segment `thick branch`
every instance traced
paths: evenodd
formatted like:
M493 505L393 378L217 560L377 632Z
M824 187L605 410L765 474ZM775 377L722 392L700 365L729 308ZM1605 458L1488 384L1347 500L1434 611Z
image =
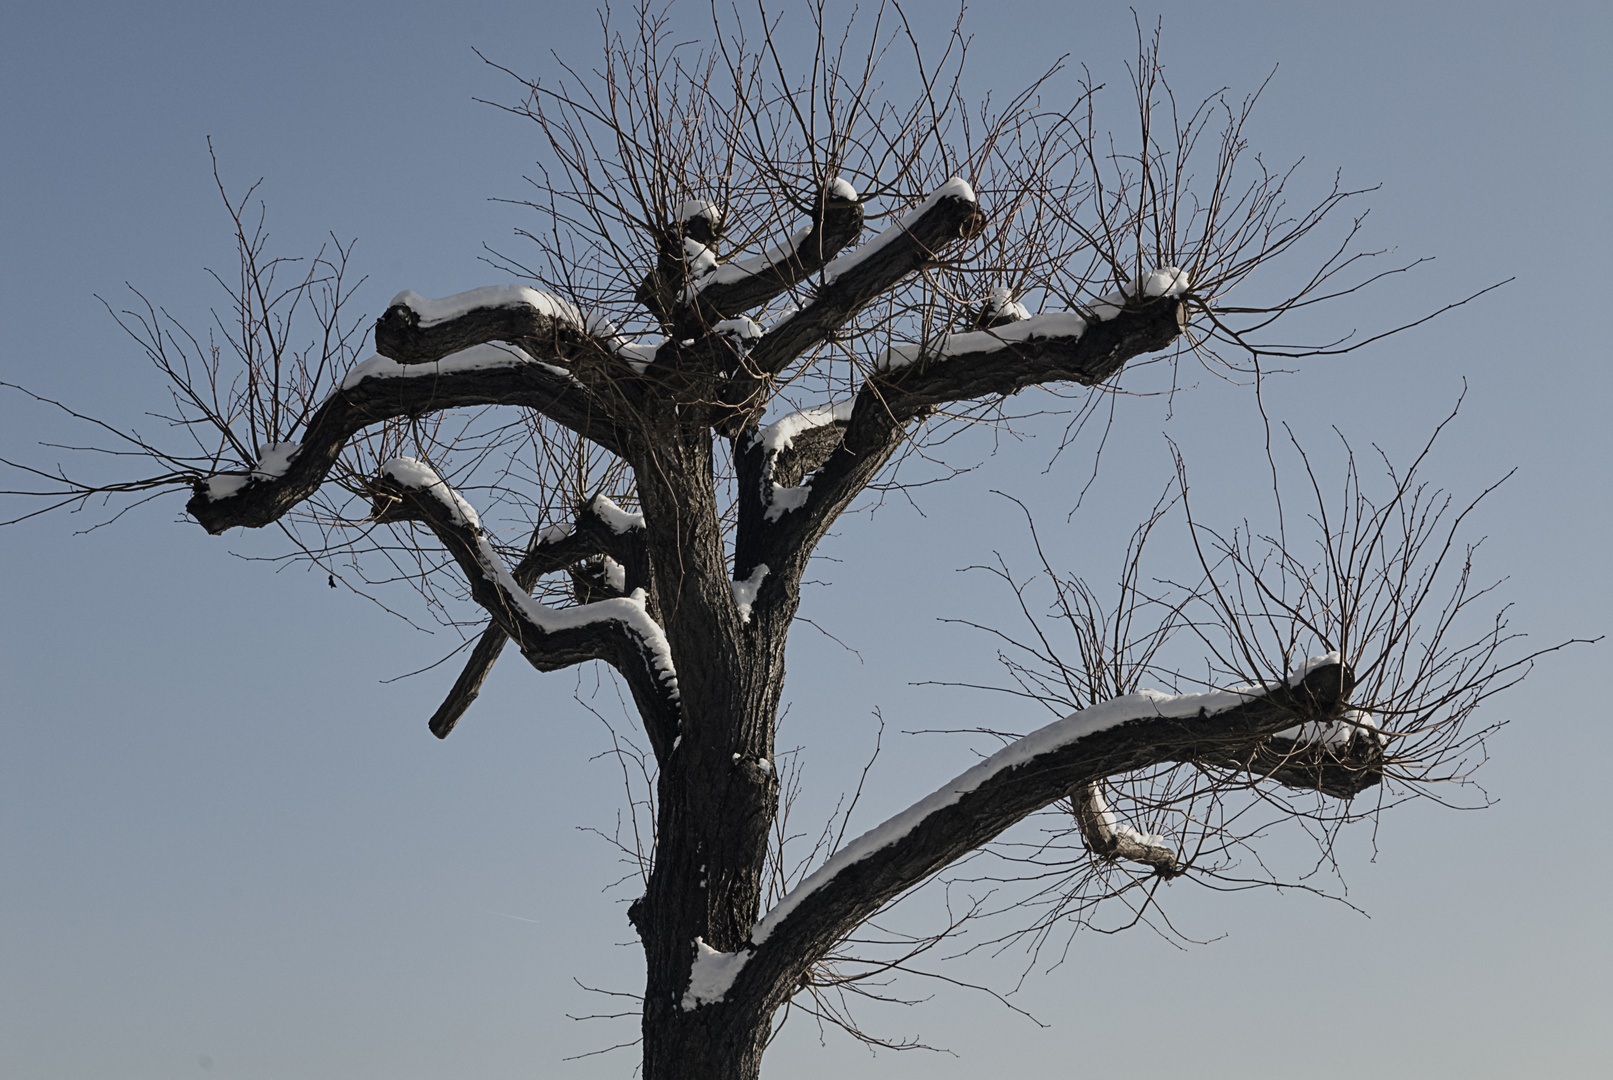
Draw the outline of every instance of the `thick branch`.
M636 515L626 515L601 495L581 506L573 525L536 530L526 553L510 574L520 588L530 593L541 576L566 569L590 557L608 557L624 568L624 583L616 592L625 595L638 588L651 589L641 519ZM486 627L458 679L430 720L429 728L439 739L446 738L477 697L481 686L510 638L496 620ZM656 612L653 596L647 606L653 618Z
M753 930L754 952L738 976L727 1001L762 1000L769 1010L790 993L800 970L884 904L1034 812L1084 786L1110 776L1171 762L1240 760L1257 756L1247 749L1305 719L1338 719L1354 680L1348 670L1333 657L1322 660L1293 685L1173 697L1147 693L1131 695L1076 714L1007 747L909 809L845 847L781 901ZM1375 738L1355 738L1342 745L1317 744L1308 753L1331 761L1332 789L1346 797L1380 782L1382 746ZM1281 783L1300 779L1291 775L1272 775Z
M809 477L784 484L779 463L793 464L785 453L770 460L760 435L741 445L740 467L740 525L735 575L742 576L763 562L775 573L774 589L788 589L834 521L888 461L904 440L909 423L941 404L973 398L1005 395L1041 382L1070 381L1090 385L1112 376L1132 357L1167 347L1180 332L1182 305L1178 299L1163 297L1139 301L1091 324L1072 314L1038 316L943 340L929 352L892 350L862 388L846 421L844 411L835 414L835 425L816 425L803 441L795 460L817 468Z
M761 549L766 531L799 496L801 482L823 465L841 443L856 401L848 401L837 404L813 407L786 415L766 428L744 432L736 438L734 449L738 485L735 578L745 580L769 555Z
M1089 321L1073 313L1053 313L1034 316L988 329L951 335L927 347L907 346L891 349L878 366L877 379L894 412L911 414L923 406L1013 394L1027 387L1050 382L1073 382L1090 386L1112 377L1130 358L1167 348L1183 330L1184 305L1172 296L1136 301L1105 319Z
M429 363L481 344L497 341L514 343L533 355L566 362L600 353L619 354L630 360L641 358L633 345L621 340L608 322L588 316L567 301L527 286L488 286L440 299L429 299L408 290L396 296L374 327L376 350L382 355L403 364Z
M754 407L755 399L770 380L800 356L825 341L864 307L903 279L934 260L942 250L958 240L977 234L985 223L972 190L962 180L950 180L915 210L871 241L823 266L823 283L809 303L772 327L749 352L744 372L734 379L724 400L743 413Z
M592 660L604 660L622 674L638 703L653 743L669 745L677 730L680 712L678 685L665 635L647 608L645 592L566 609L552 609L534 600L509 572L486 539L474 511L427 466L410 459L393 459L371 484L379 520L404 518L423 522L433 531L464 572L471 594L534 667L546 672Z
M688 265L684 251L675 252L676 258L665 257L639 288L638 298L669 326L674 341L703 335L718 322L763 305L818 272L863 231L864 211L853 188L840 179L827 186L817 197L809 225L782 243L750 259L718 264L686 283ZM713 232L699 233L688 226L706 223L703 217L684 223L682 234L703 246L716 238Z
M625 431L611 419L600 400L559 368L533 360L519 350L483 346L433 364L402 367L379 357L357 367L310 419L300 444L283 468L219 475L200 483L186 510L214 535L233 527L259 527L273 522L314 493L325 480L351 436L363 428L402 416L414 416L446 409L491 405L514 405L533 409L613 452L623 455L628 440Z

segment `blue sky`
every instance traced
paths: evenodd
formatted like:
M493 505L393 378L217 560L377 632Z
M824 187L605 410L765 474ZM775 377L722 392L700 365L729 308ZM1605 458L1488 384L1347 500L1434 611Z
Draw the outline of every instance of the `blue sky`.
M613 853L585 828L610 829L621 799L603 727L572 700L592 679L502 665L461 729L441 744L423 726L451 673L383 682L437 659L448 645L304 571L251 560L278 552L274 535L207 538L172 496L88 536L65 514L0 531L0 1071L26 1078L628 1076L634 1052L562 1061L633 1037L632 1025L565 1017L618 1010L576 984L634 992L638 970ZM1253 89L1276 66L1251 135L1255 148L1279 164L1303 157L1306 183L1380 184L1367 225L1370 244L1437 261L1332 316L1347 330L1412 318L1507 277L1513 284L1427 326L1268 384L1268 406L1318 443L1336 423L1357 444L1405 454L1468 385L1467 403L1431 466L1437 482L1470 496L1516 465L1519 471L1478 517L1483 570L1506 581L1513 622L1539 644L1609 628L1609 372L1602 262L1609 248L1609 10L1602 4L1198 4L1138 8L1164 17L1166 70L1183 96ZM472 99L511 100L514 88L472 52L534 75L597 51L597 18L571 5L35 4L8 12L0 65L0 377L130 424L162 400L145 362L99 306L131 284L197 327L220 298L203 268L230 266L230 240L209 172L207 137L236 191L261 178L277 247L293 252L356 235L361 305L373 313L401 288L433 297L506 280L481 261L484 243L516 251L523 180L540 152L532 127ZM879 1055L797 1022L771 1051L766 1076L1158 1075L1164 1060L1203 1076L1592 1076L1609 1056L1613 938L1608 929L1606 646L1558 656L1486 714L1506 721L1480 778L1497 805L1472 813L1409 805L1343 844L1349 907L1299 893L1220 894L1174 885L1170 914L1199 945L1182 949L1147 931L1079 935L1064 967L1028 979L1014 1000L1051 1026L1040 1028L975 993L913 983L928 1005L869 1014L876 1030L947 1046L955 1055ZM1022 705L913 682L991 676L990 645L938 618L1008 623L1007 598L957 568L1027 549L991 488L1014 490L1042 511L1056 557L1095 577L1113 566L1139 507L1167 478L1166 435L1183 447L1206 504L1233 521L1263 505L1259 418L1249 391L1206 379L1168 414L1156 400L1124 400L1095 494L1067 528L1062 523L1089 461L1048 462L1054 428L1025 444L962 447L974 474L839 530L802 612L861 653L861 662L806 626L796 634L782 743L805 747L809 814L826 812L872 748L876 706L891 733L855 825L869 826L973 762L963 743L895 735L905 729L1040 724ZM1010 87L1065 52L1113 86L1134 46L1127 5L1004 2L971 12L975 92ZM3 455L50 456L35 443L73 439L48 413L0 397ZM1012 960L964 963L961 977L1011 987L1020 969Z

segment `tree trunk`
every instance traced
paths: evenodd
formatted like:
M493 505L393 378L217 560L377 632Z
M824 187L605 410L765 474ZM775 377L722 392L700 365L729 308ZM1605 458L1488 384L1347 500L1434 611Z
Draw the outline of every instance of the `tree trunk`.
M716 502L710 434L667 416L650 453L656 467L640 470L639 492L649 529L649 565L679 676L682 725L659 776L657 846L646 896L629 911L645 947L647 970L643 1023L645 1080L754 1078L758 1075L771 1012L738 1023L737 1010L718 1004L684 1008L698 942L727 953L742 949L760 913L762 874L781 789L773 763L773 737L784 675L784 638L793 610L769 609L742 620L733 597Z

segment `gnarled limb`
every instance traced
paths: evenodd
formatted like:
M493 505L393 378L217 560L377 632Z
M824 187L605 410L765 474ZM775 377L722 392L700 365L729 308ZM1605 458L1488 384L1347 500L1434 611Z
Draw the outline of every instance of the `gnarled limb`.
M1238 756L1300 720L1337 720L1353 687L1353 674L1333 656L1319 659L1290 684L1173 697L1150 693L1133 694L1072 715L1008 746L908 809L846 846L781 900L753 929L745 960L726 999L736 1010L763 1009L766 1016L792 992L802 971L881 906L1041 808L1106 777L1166 763ZM1349 767L1355 779L1344 794L1355 794L1380 781L1381 748L1375 739L1355 739L1316 748ZM722 1002L705 1008L730 1008Z
M739 440L739 532L736 544L736 577L742 578L763 563L771 569L772 586L765 581L758 602L790 594L813 549L843 511L900 447L910 422L939 404L1013 392L1043 382L1072 381L1089 386L1113 375L1132 357L1167 347L1181 331L1182 302L1171 296L1136 301L1098 322L1067 313L1030 317L942 340L928 355L916 347L887 354L852 403L791 414L772 428ZM777 434L779 424L798 428L786 439Z
M1113 376L1133 357L1167 348L1184 329L1185 309L1181 301L1171 296L1136 301L1101 320L1087 319L1073 313L1048 313L982 330L948 336L928 348L906 346L891 350L878 366L876 377L893 411L910 414L925 406L1012 394L1027 387L1050 382L1073 382L1090 387Z
M1093 782L1082 785L1070 793L1081 834L1089 849L1099 857L1115 861L1124 860L1151 866L1160 876L1171 877L1178 873L1176 852L1157 835L1145 834L1118 821L1103 794L1099 783Z
M616 593L625 596L635 589L651 589L641 516L625 514L602 495L585 502L572 525L535 530L526 554L510 573L518 586L529 593L541 576L566 569L589 557L609 558L624 569L624 581ZM495 619L484 630L453 687L429 721L429 730L440 739L446 738L474 700L510 637ZM646 605L653 618L656 612L652 591Z
M864 213L855 191L844 180L836 180L825 187L815 199L810 224L784 242L752 258L717 264L690 281L686 251L664 252L656 269L640 285L635 297L666 325L674 341L705 335L715 323L765 304L819 271L862 232ZM706 216L679 223L678 239L688 239L702 247L715 240L720 231Z
M222 474L200 482L185 509L213 535L232 527L260 527L275 521L312 494L323 483L350 438L359 430L391 419L460 407L515 405L535 410L615 453L624 454L629 436L600 399L557 367L536 361L518 349L485 347L448 357L434 365L420 364L404 368L385 360L361 364L310 418L301 442L277 468Z
M636 589L632 595L564 609L552 609L534 600L512 575L486 539L475 511L425 464L402 458L389 461L371 484L378 520L416 520L428 526L463 570L472 595L535 668L548 672L591 660L604 660L622 674L644 719L647 732L659 754L676 736L681 717L678 683L665 634L648 609L646 592Z
M940 252L958 240L977 234L986 224L971 188L959 179L950 180L911 213L866 244L829 262L822 269L824 281L811 301L770 328L749 352L743 370L734 377L723 398L742 417L754 409L768 382L800 356L828 339L862 308L937 257Z
M575 366L578 361L614 356L627 362L647 360L648 350L620 338L608 321L585 314L568 301L527 286L509 285L483 287L440 299L429 299L410 291L399 293L376 323L374 330L377 353L403 364L429 363L487 342L501 341L516 344L531 354Z

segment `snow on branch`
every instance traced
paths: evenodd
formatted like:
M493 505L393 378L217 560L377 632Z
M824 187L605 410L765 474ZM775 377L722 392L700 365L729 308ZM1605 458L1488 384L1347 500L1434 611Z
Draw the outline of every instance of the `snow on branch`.
M373 486L377 519L417 518L426 522L464 570L474 596L539 670L552 670L590 659L609 660L631 680L634 666L613 639L625 638L666 701L675 703L679 697L677 677L665 632L648 612L646 591L637 588L629 595L566 608L552 608L536 600L519 584L489 542L474 510L429 465L411 458L394 458L384 464ZM392 504L407 500L412 504L406 514L395 511ZM620 518L632 517L616 510Z
M1131 861L1153 866L1160 875L1170 877L1178 873L1176 853L1161 835L1143 833L1128 825L1119 822L1097 783L1088 783L1071 793L1077 820L1083 839L1095 854L1106 859Z
M1087 320L1074 312L1056 312L1031 316L991 329L944 335L935 342L894 345L888 348L875 363L875 370L885 372L903 369L919 360L945 360L960 356L997 350L1006 345L1053 339L1073 343L1083 335L1087 327Z
M624 361L640 374L654 358L655 347L621 337L613 323L596 312L584 312L571 302L525 285L513 284L478 288L440 299L429 299L407 289L395 296L375 327L375 346L381 355L405 365L429 363L474 346L494 341L517 343L541 342L560 359L591 346Z
M832 284L840 278L880 255L884 250L903 238L913 236L927 216L946 200L977 207L978 200L972 187L962 178L952 177L933 192L914 209L879 234L874 239L850 252L838 256L823 268L824 285Z
M764 563L759 563L747 578L733 581L731 587L741 623L748 625L751 619L753 606L762 583L770 572L770 568Z
M758 494L766 522L776 522L783 514L804 505L810 493L810 484L800 483L830 452L838 438L837 431L850 422L856 402L852 400L810 407L786 415L752 435L747 448L762 455ZM797 439L803 440L801 451L794 453Z
M251 483L277 480L285 475L295 457L301 449L301 442L279 442L263 448L253 468L248 473L222 473L211 476L202 481L201 492L210 500L216 501L237 494Z
M942 360L1000 349L1006 345L1039 341L1058 341L1071 344L1081 338L1091 323L1112 321L1134 300L1144 301L1160 298L1180 298L1192 284L1186 272L1173 266L1143 274L1125 290L1105 295L1084 313L1058 312L1029 315L1023 305L1012 300L1005 289L994 291L983 312L992 320L1003 319L991 328L945 335L932 342L891 346L874 364L876 371L897 371L920 359Z
M766 303L816 272L859 236L863 225L863 210L855 186L838 176L819 194L810 224L753 257L720 263L703 240L693 235L689 225L697 219L706 227L699 234L714 241L724 222L722 212L711 204L693 200L679 209L677 221L683 233L683 286L677 291L677 305L686 310L685 318L697 308L705 322L718 321ZM640 288L641 299L653 299L667 270L663 267Z
M1028 814L1101 777L1162 762L1198 758L1205 746L1262 741L1297 716L1336 716L1353 680L1335 652L1306 661L1283 683L1243 686L1197 694L1171 695L1146 689L1085 709L1019 739L842 848L790 892L753 927L750 940L759 947L817 895L845 880L856 880L836 902L872 909ZM1339 749L1341 755L1358 748L1366 760L1355 764L1357 791L1378 782L1371 763L1376 744ZM830 921L843 922L841 911Z
M234 527L261 527L278 519L314 493L325 480L350 439L357 432L395 418L457 408L508 405L532 409L620 456L628 439L600 397L582 386L559 366L534 360L528 351L515 347L483 344L426 364L403 365L379 356L357 366L308 419L299 443L264 447L254 468L246 472L227 472L200 478L185 509L213 535Z
M1005 286L998 286L991 289L987 299L981 309L978 321L982 328L989 328L1006 324L1029 318L1031 314L1024 304L1015 299L1011 290Z
M600 565L604 582L615 594L630 595L629 581L636 583L648 581L642 516L624 510L602 493L581 506L575 521L558 523L536 530L521 561L510 572L518 587L529 593L543 575L558 572L594 559ZM496 619L486 627L450 691L430 719L428 727L438 738L447 738L474 701L509 637ZM656 745L670 737L653 727L649 734ZM647 707L646 715L656 715L656 709Z
M773 325L750 352L751 379L736 381L734 404L749 400L770 376L779 372L804 353L827 339L859 310L937 256L940 251L960 239L976 235L985 224L972 188L963 180L955 177L942 185L911 212L867 243L850 252L838 256L823 267L822 282L813 297L798 309Z
M433 377L475 371L533 365L548 373L576 385L581 386L566 368L538 361L518 346L500 342L476 345L431 362L404 364L377 353L351 369L338 386L343 390L354 388L366 379Z
M700 936L694 939L695 957L691 970L689 985L680 1002L681 1011L692 1011L702 1005L722 1002L751 955L751 951L725 953L710 947Z

